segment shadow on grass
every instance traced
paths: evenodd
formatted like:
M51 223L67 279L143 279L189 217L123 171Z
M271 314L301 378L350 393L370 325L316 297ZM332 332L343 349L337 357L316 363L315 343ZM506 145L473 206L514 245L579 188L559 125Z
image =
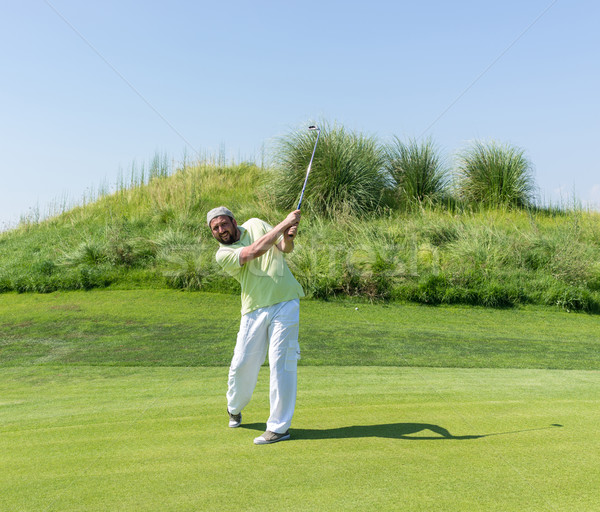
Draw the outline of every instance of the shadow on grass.
M537 428L506 432L457 436L453 435L446 429L438 425L422 423L393 423L389 424L351 426L327 429L314 429L292 428L293 439L299 440L303 439L310 440L360 438L374 437L417 441L430 440L467 440L478 439L490 436L513 434L530 431L541 430L563 426L558 424L554 424L548 427ZM254 423L250 424L242 424L241 428L263 431L265 427L264 423ZM422 435L421 432L428 432L428 435Z

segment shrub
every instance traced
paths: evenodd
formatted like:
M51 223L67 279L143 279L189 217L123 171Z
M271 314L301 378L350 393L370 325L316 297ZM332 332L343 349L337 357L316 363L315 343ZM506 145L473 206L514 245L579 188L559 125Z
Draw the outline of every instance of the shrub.
M57 269L57 266L54 261L47 259L36 263L33 266L33 271L48 277L53 275Z
M461 275L473 271L488 275L495 273L506 267L510 267L516 257L512 248L513 242L506 232L491 226L473 226L464 229L460 236L446 246L445 255L446 267L455 275Z
M78 277L78 284L81 289L88 290L96 288L104 288L110 285L112 281L110 273L107 268L100 268L96 266L88 266L84 265L79 268Z
M374 211L386 202L386 192L389 192L391 181L384 169L384 158L383 153L374 139L360 134L348 132L342 127L325 125L321 127L321 133L303 200L315 211L321 213L332 213L338 211L349 211L355 214L361 214ZM274 182L273 193L279 206L287 210L295 208L301 192L317 135L314 131L298 130L279 140L276 149L275 159L277 166L277 172Z
M4 275L0 275L0 293L3 293L11 291L14 289L13 283L9 277Z
M188 249L194 246L198 243L198 238L181 229L176 229L168 228L165 230L160 232L151 242L156 248L157 252L157 257L163 258L171 253Z
M299 242L294 251L288 258L288 262L293 274L302 286L307 296L322 299L327 299L344 292L344 285L346 274L346 267L343 261L346 255L335 248L321 243L322 241L315 238L310 244Z
M431 224L425 226L422 235L426 237L431 244L436 247L440 247L455 241L459 238L459 228L454 224L431 223Z
M448 172L441 159L436 148L430 138L420 144L415 140L404 143L396 137L393 143L385 147L386 169L396 184L398 197L402 204L420 203L426 200L438 200L446 194L448 189Z
M525 268L532 270L540 270L548 267L552 261L557 250L556 246L551 239L539 237L530 241L523 249L522 257Z
M567 285L563 283L557 282L552 286L545 290L543 294L543 300L547 305L556 306L567 311L582 311L590 313L600 313L600 302L599 298L588 290L581 287Z
M98 242L93 240L89 240L81 243L77 248L70 252L65 254L62 262L69 266L75 266L83 264L90 265L100 264L106 261L107 259L103 246Z
M212 244L199 243L194 246L178 249L164 255L160 262L163 269L163 275L167 285L173 288L191 291L197 290L226 292L239 291L239 286L237 282L224 273L216 262L214 255L217 248Z
M524 150L508 145L501 145L495 142L485 143L476 141L459 155L458 178L458 188L460 197L471 203L491 207L504 206L527 207L533 203L534 187L532 165L524 155Z
M105 250L108 261L113 265L129 267L138 267L146 264L155 257L155 246L143 238L135 236L136 230L134 226L129 222L125 220L107 228L106 233L106 243Z

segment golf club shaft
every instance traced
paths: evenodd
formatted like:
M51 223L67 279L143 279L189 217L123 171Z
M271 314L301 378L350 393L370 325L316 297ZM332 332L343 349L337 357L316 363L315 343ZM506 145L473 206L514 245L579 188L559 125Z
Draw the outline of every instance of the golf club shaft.
M299 201L297 208L298 210L300 209L304 194L307 183L311 169L319 138L320 134L320 129L318 128L311 128L317 130L317 136L309 164L301 193Z
M317 136L309 164L300 197L299 202L297 206L297 210L300 210L304 194L308 180L312 165L316 150L320 135L320 130L317 126L312 126L308 128L317 131Z

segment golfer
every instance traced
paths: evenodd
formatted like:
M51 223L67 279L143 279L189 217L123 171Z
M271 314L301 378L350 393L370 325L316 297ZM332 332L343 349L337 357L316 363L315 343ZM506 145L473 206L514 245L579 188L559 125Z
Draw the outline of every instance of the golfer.
M220 244L216 257L218 264L241 284L242 317L229 373L227 400L230 427L239 427L242 420L242 411L249 402L256 385L260 368L265 360L268 350L270 371L270 412L265 433L254 439L254 444L268 444L290 439L289 431L295 407L297 383L297 362L300 357L300 350L298 342L299 322L299 298L305 296L302 288L293 276L286 263L284 255L294 250L294 239L300 219L300 210L293 211L280 223L274 227L259 219L253 217L239 227L230 209L219 207L207 212L207 222L213 236Z

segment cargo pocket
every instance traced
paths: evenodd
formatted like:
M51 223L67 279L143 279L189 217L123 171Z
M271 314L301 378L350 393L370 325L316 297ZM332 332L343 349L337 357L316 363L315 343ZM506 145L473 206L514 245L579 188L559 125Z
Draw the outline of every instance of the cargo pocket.
M286 352L285 365L285 371L297 371L297 363L300 358L300 348L298 344L288 348Z

